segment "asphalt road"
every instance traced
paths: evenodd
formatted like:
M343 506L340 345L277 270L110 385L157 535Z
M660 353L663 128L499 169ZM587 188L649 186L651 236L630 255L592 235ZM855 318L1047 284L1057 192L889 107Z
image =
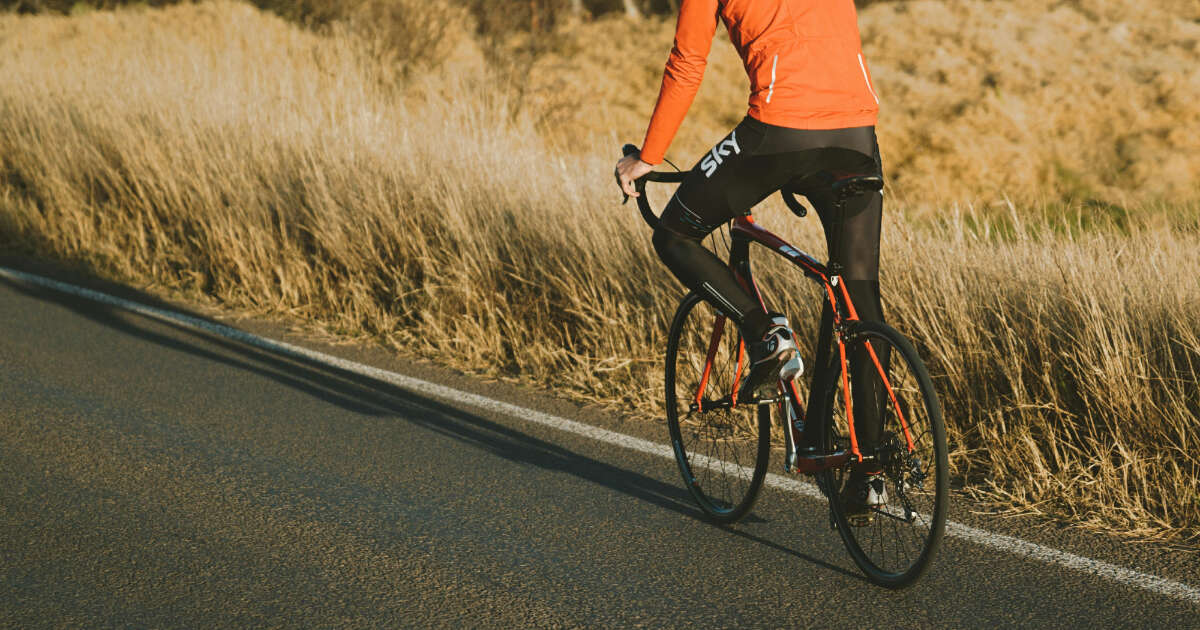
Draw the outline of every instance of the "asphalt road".
M893 627L1200 627L1200 605L1080 571L949 538L929 575L912 589L891 593L862 578L828 525L823 504L770 488L746 522L726 529L706 522L690 500L670 460L401 389L384 382L143 317L109 306L0 278L0 627ZM666 441L661 427L626 421L507 385L480 382L374 351L307 343L330 352L535 408ZM998 522L993 525L1080 553L1197 586L1197 556L1076 532ZM270 324L246 322L239 327L285 336Z

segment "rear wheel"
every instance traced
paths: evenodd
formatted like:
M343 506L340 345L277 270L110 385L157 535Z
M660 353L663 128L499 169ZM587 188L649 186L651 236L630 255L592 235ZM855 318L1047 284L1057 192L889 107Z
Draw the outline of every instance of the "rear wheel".
M853 323L846 341L846 354L853 377L849 379L851 408L861 433L865 414L876 414L881 421L877 448L872 452L863 451L863 455L876 457L869 467L882 472L885 495L883 504L870 509L865 517L849 515L842 498L851 479L851 464L826 472L820 479L830 501L834 523L855 562L873 582L893 589L908 586L921 576L928 568L942 541L948 505L948 470L947 447L940 407L926 368L909 341L890 326L874 322ZM849 450L851 446L847 429L845 393L835 348L831 382L826 385L825 408L830 411L825 429L827 448Z
M686 486L706 514L719 522L734 522L749 512L760 491L768 464L770 432L770 405L732 405L741 341L735 324L722 317L696 294L691 293L681 302L670 330L666 356L666 403L668 426L677 462Z

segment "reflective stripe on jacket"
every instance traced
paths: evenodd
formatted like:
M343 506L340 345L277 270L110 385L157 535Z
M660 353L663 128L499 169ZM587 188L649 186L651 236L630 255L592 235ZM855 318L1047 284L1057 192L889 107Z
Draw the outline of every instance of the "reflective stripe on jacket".
M644 140L641 159L653 165L661 162L699 88L718 18L724 22L731 40L742 59L750 81L749 116L767 124L800 129L832 129L875 125L879 105L862 51L853 0L682 0L674 43L664 71L660 93Z

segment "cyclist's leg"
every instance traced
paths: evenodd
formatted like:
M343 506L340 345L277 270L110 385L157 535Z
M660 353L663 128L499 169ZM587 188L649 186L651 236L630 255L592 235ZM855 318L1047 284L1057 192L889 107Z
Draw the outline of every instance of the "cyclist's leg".
M842 278L861 321L884 321L879 285L879 246L882 212L882 193L875 192L845 202L839 241L834 242L835 234L833 227L837 218L831 191L818 189L806 195L816 210L825 228L828 251L835 252L843 266ZM854 390L855 430L861 451L867 452L874 449L880 438L880 409L885 392L870 391L861 386ZM829 343L833 317L830 306L826 303L823 309L815 365L818 372L830 365L834 350ZM858 383L877 383L879 379L871 378L876 368L874 362L864 348L848 357L852 381ZM814 385L820 378L837 378L837 365L831 372L815 374ZM888 365L887 349L881 349L878 358L885 369ZM874 145L871 150L878 165L879 159L878 149ZM815 408L816 400L810 399L810 408ZM815 386L812 391L814 396L821 389Z
M732 319L746 338L758 338L770 323L760 301L740 284L727 264L700 243L716 226L702 231L675 219L669 223L665 221L656 229L653 239L655 249L664 263L682 284L702 296L719 311ZM672 206L677 205L682 209L682 204L673 201Z
M662 261L685 286L701 295L715 307L735 321L746 339L759 339L771 323L758 298L740 284L727 264L701 244L702 240L720 226L749 209L788 180L786 173L765 172L756 158L756 151L766 134L762 124L747 118L695 165L666 206L654 235L654 245Z

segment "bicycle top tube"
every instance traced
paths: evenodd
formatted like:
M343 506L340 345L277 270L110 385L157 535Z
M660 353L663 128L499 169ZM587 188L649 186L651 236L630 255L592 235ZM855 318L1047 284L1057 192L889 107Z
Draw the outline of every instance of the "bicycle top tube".
M822 284L828 284L830 275L827 267L805 252L794 247L775 234L757 224L750 214L734 219L731 231L734 238L745 238L756 242L787 258L801 269L805 275Z

